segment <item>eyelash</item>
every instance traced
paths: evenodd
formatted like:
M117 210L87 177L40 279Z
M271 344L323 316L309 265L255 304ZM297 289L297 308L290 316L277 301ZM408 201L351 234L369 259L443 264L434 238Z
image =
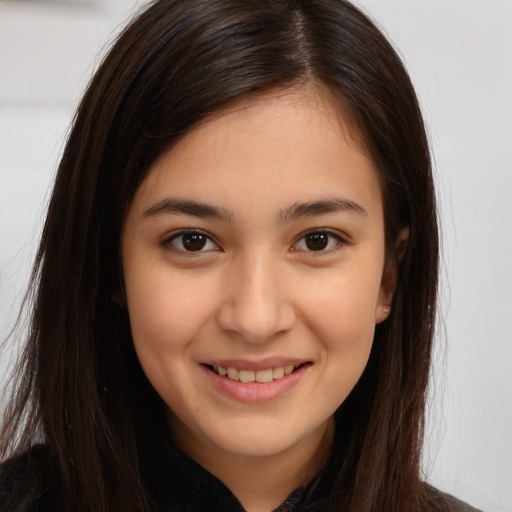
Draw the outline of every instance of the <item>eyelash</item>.
M172 233L161 242L162 246L176 253L189 256L196 256L213 250L210 248L203 250L208 244L215 244L213 251L219 250L219 245L205 232L198 230L184 230ZM327 229L314 229L301 234L297 241L293 245L291 249L294 252L303 251L308 253L312 256L329 253L335 250L339 245L348 245L348 241L337 232ZM302 241L307 245L306 237L316 235L327 235L327 250L325 247L318 250L297 248ZM203 237L204 243L197 251L188 250L184 247L182 238L181 244L183 248L178 248L173 245L173 242L183 237L187 236L191 237L195 236L199 237ZM329 243L335 238L335 243L329 248Z
M310 254L308 255L313 256L329 253L336 250L340 246L348 245L348 241L337 232L332 230L319 228L310 230L305 233L301 234L297 242L293 245L292 250L294 251L298 251L302 250ZM335 239L335 244L328 248L323 248L317 251L310 249L295 249L301 242L307 243L306 240L308 236L310 237L315 235L322 235L327 236L327 244L329 244L331 239Z
M180 254L185 254L188 256L194 256L198 255L202 253L208 252L212 249L202 250L204 246L200 247L200 250L197 251L187 250L183 245L183 237L187 236L192 237L194 236L201 237L205 240L205 245L210 244L214 244L216 248L213 250L218 250L218 244L213 240L211 236L204 232L199 230L181 230L173 233L162 241L161 245L166 248L173 252ZM173 242L178 239L182 238L182 242L181 243L183 247L182 249L173 246Z

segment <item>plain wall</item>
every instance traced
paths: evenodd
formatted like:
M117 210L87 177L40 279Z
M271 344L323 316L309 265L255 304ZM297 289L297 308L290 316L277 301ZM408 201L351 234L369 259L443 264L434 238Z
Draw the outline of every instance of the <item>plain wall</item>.
M436 365L424 466L427 477L435 484L489 512L512 510L512 336L509 325L512 319L512 27L512 2L508 0L361 0L357 3L381 25L405 60L420 97L433 144L444 237L441 318L436 354ZM53 176L75 105L106 45L136 3L132 0L63 1L57 3L0 1L0 338L5 338L14 320L28 277ZM10 360L8 352L2 353L0 363L0 381L4 381Z

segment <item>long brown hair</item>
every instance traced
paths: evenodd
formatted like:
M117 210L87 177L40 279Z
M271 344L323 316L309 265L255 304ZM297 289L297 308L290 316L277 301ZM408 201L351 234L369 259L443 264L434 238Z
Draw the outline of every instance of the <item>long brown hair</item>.
M397 286L389 318L377 327L369 363L356 387L336 413L337 434L333 453L339 469L332 497L334 511L368 512L377 510L418 511L423 494L419 465L436 306L438 254L437 218L429 149L419 105L405 68L389 43L368 17L344 0L158 0L138 15L119 37L94 76L77 111L58 172L32 277L33 299L29 334L17 373L17 385L4 421L0 445L2 457L22 452L41 439L48 447L50 466L61 483L59 494L62 510L108 512L123 510L149 510L140 474L137 443L144 430L162 424L162 403L143 375L132 346L127 314L122 302L122 277L119 262L120 234L124 216L135 192L154 160L192 128L233 101L307 82L328 89L378 167L383 189L388 257L395 258L394 242L401 227L410 226L409 244L398 270Z

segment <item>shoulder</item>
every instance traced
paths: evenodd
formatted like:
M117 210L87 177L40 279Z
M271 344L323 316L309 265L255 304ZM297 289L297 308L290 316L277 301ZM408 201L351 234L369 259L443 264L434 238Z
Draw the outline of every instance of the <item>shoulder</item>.
M43 445L37 445L26 452L7 460L0 465L0 512L24 512L54 510L49 502L50 489L55 480L56 473L52 470L48 448Z
M478 509L460 500L449 494L443 492L429 485L426 486L427 494L427 501L423 510L423 512L483 512Z

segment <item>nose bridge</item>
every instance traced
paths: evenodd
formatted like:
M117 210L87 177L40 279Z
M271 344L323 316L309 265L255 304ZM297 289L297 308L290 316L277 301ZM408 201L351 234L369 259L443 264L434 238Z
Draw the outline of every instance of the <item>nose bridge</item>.
M295 320L295 315L292 304L287 296L282 269L279 259L271 250L261 248L249 252L236 259L227 271L229 284L226 288L227 292L225 296L219 312L219 324L223 329L237 334L247 341L255 343L265 342L278 333L285 332L291 328Z

